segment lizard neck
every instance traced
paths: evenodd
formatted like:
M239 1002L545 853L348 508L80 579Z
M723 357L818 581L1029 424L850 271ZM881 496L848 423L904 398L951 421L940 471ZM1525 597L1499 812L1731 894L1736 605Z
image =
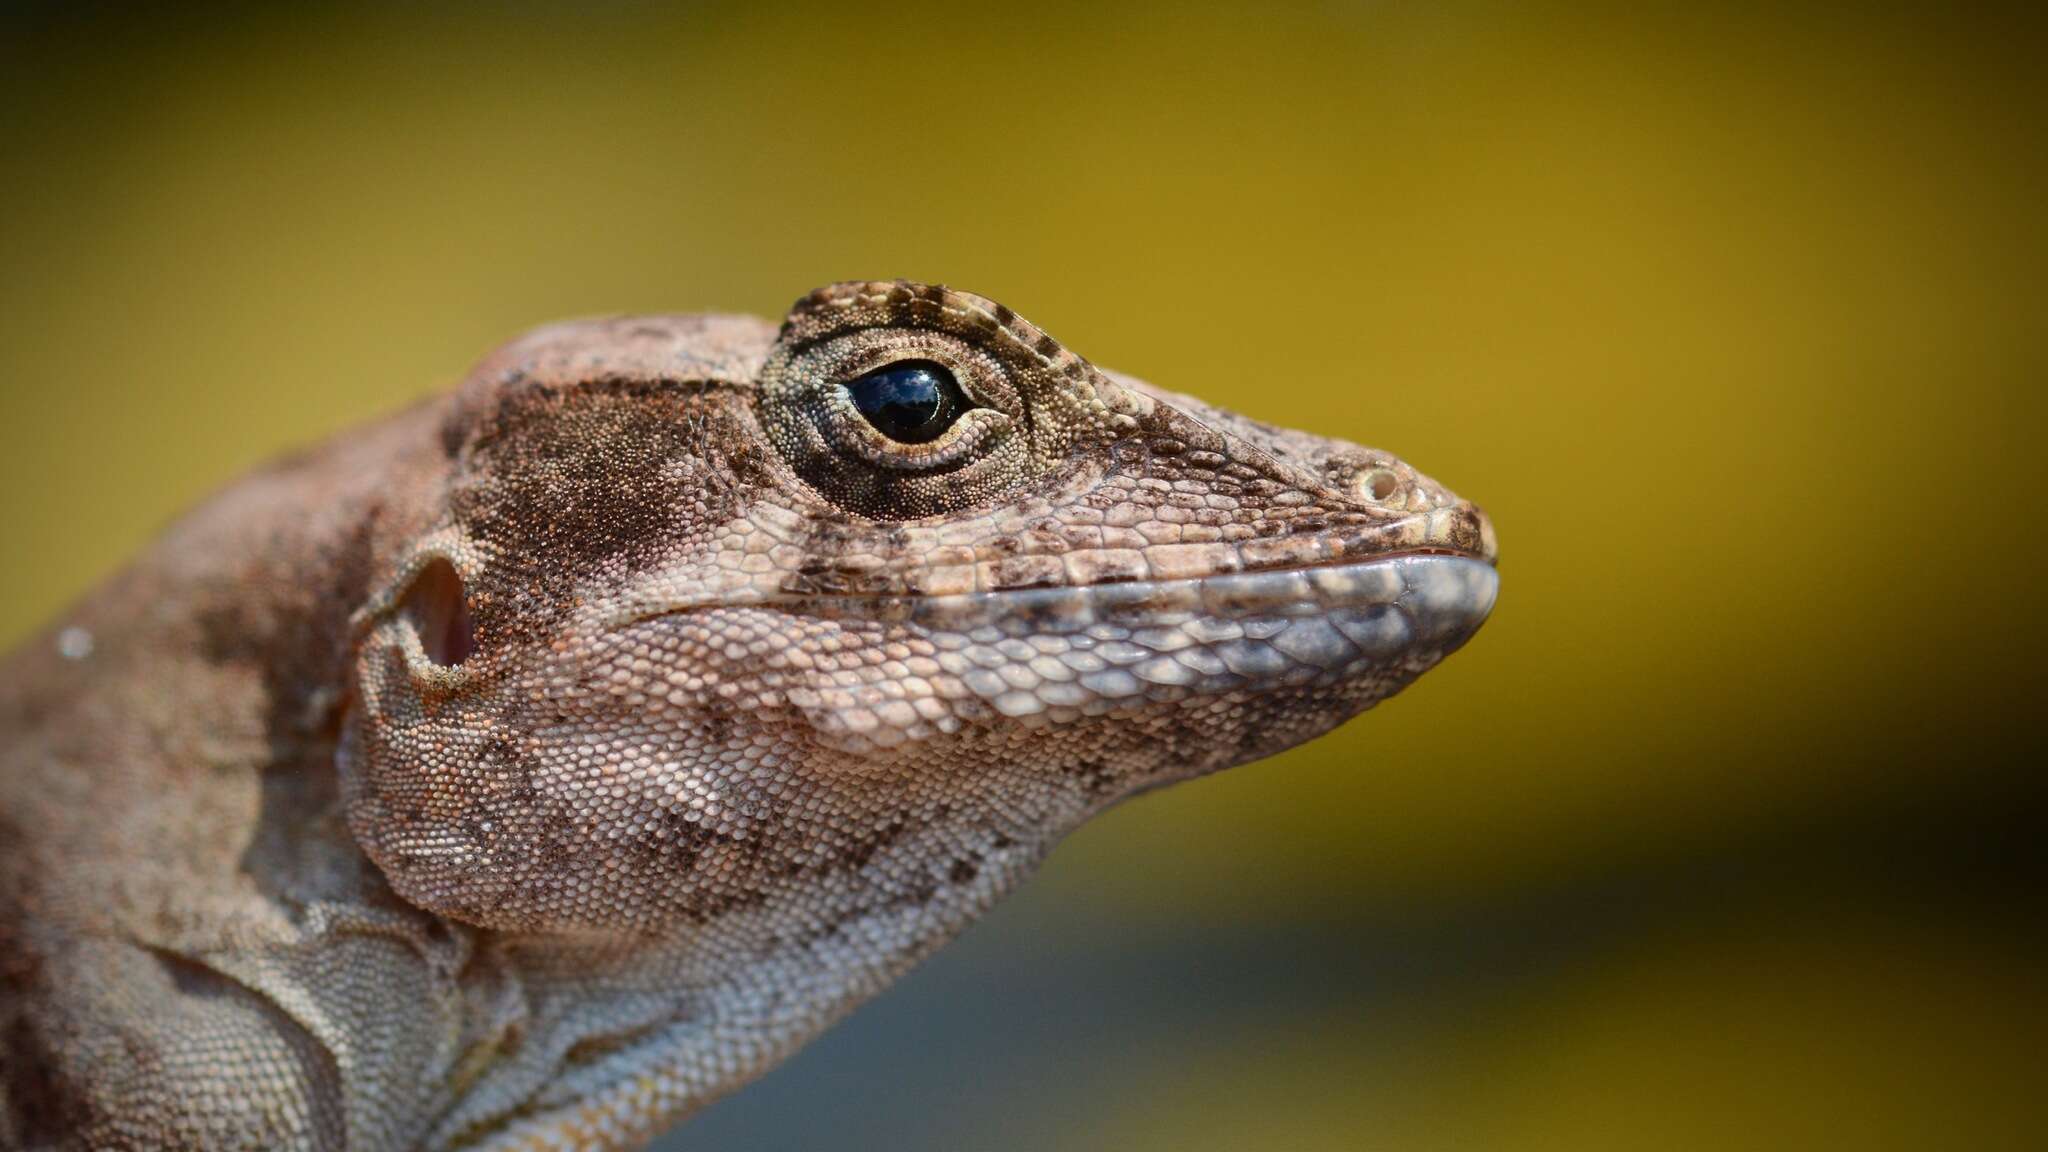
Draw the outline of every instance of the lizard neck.
M281 895L270 861L247 854L266 834L265 778L297 774L332 789L331 750L351 614L373 567L380 539L409 531L407 508L429 506L409 494L440 483L447 467L436 434L447 402L437 401L271 466L221 492L170 527L143 556L10 655L0 671L0 732L6 733L0 784L23 802L9 807L71 825L29 837L35 843L77 837L76 857L96 843L108 860L159 859L205 870L203 877L168 868L102 875L75 866L53 869L52 882L118 883L127 896L66 902L65 907L101 909L113 921L160 925L182 893L257 891L267 898ZM73 792L89 786L93 804L36 803L39 791Z
M13 943L0 939L0 959L38 980L87 983L114 1002L153 1003L167 972L241 1019L263 1021L256 1033L308 1055L304 1090L330 1097L305 1111L377 1148L398 1146L392 1130L438 1106L442 1078L434 1051L365 1052L363 1037L381 1035L375 985L434 968L389 958L446 951L452 938L424 913L401 904L354 843L341 816L331 757L350 619L384 540L404 535L447 469L437 435L446 401L436 401L272 466L221 492L169 528L148 552L10 656L0 671L0 839L9 845L0 886L0 938L22 923ZM177 1050L187 1026L171 1015L128 1021L138 1051ZM0 988L0 1002L56 995L39 985ZM62 1073L80 1085L100 1085L99 1073L81 1067ZM460 998L429 990L419 997L454 1005Z

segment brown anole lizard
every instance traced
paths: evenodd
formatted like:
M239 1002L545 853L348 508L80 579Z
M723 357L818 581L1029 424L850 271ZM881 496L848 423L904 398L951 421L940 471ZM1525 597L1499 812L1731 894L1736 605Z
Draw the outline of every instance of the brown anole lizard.
M259 471L178 522L138 560L0 665L0 1141L13 1148L394 1149L631 1148L773 1065L942 943L1018 882L1062 835L1121 797L1268 755L1324 732L1409 682L1469 637L1493 605L1495 543L1483 514L1389 454L1263 424L1095 367L1001 305L964 292L903 282L861 282L815 291L780 324L722 315L615 318L545 327L497 351L454 393Z

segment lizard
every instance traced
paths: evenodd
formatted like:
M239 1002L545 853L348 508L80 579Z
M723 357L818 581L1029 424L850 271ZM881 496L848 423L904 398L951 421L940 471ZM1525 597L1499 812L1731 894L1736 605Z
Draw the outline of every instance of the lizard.
M731 314L620 316L545 326L491 353L451 392L263 468L176 521L139 558L0 663L0 1145L40 1149L626 1149L770 1068L952 937L1024 878L1062 836L1109 805L1149 789L1261 758L1324 733L1413 680L1473 635L1495 602L1497 546L1486 515L1390 453L1262 423L1091 364L1003 305L944 285L856 280L813 291L779 323Z

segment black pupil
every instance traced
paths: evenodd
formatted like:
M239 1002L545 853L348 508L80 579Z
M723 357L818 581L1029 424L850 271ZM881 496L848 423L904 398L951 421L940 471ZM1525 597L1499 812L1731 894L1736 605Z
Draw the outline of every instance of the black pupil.
M880 433L902 443L926 443L942 435L968 405L953 375L942 365L928 361L903 361L883 366L854 380L846 386L856 408Z

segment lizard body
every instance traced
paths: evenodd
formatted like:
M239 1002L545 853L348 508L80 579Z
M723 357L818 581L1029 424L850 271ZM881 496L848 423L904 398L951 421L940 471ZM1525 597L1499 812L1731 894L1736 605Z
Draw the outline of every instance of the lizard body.
M1145 789L1255 759L1320 734L1404 685L1470 636L1495 595L1492 531L1479 511L1388 454L1262 424L1094 367L1001 305L948 288L868 281L819 289L778 325L738 316L618 318L550 326L499 349L456 392L261 471L191 513L136 562L0 666L0 1145L35 1148L606 1149L633 1147L771 1066L945 941L1019 881L1061 835L1113 802Z

